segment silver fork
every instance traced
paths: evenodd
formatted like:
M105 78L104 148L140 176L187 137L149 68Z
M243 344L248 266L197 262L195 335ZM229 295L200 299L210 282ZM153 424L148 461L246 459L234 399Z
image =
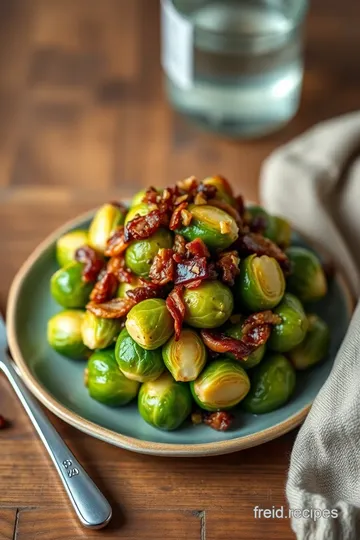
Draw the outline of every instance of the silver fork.
M50 456L61 479L72 504L82 525L89 528L98 529L107 525L112 517L112 510L107 500L79 463L50 422L42 410L39 404L32 396L25 386L17 372L14 364L7 354L7 341L5 324L0 313L0 369L6 375L34 426Z

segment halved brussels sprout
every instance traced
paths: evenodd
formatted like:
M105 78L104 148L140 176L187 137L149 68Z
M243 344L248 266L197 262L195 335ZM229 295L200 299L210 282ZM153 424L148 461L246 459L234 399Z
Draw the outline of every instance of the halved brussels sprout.
M235 205L235 200L232 189L230 185L227 180L219 175L214 176L205 178L202 182L205 185L211 185L217 188L217 192L215 198L221 200L230 205Z
M93 283L87 283L82 280L83 263L73 262L55 272L52 277L50 283L50 290L53 297L57 303L66 308L83 308L88 303L90 294L94 285Z
M75 261L75 254L78 248L82 247L88 243L88 234L87 230L78 229L70 232L62 236L57 240L56 247L56 255L57 261L60 267L63 267L74 261Z
M82 339L81 330L82 323L84 318L85 312L81 310L65 310L55 315L48 321L47 334L48 342L52 348L62 355L74 359L79 359L86 358L89 352L89 350L84 344Z
M170 338L174 331L174 322L167 308L164 300L160 299L147 299L134 306L127 315L126 328L131 337L143 348L149 350L153 350L161 346Z
M201 238L205 243L209 249L225 249L231 245L238 237L238 227L234 219L227 213L223 210L210 205L189 205L188 210L192 215L192 219L190 224L179 229L179 233L184 236L187 240L191 241L197 238Z
M330 342L330 334L328 325L318 316L313 314L307 316L308 322L308 330L304 339L300 344L288 353L289 358L296 370L304 370L318 363L324 359L328 353Z
M205 347L203 342L199 335L194 330L188 329L183 329L177 342L174 336L162 347L162 355L166 366L176 381L186 382L195 380L201 372L205 365L207 356Z
M293 295L289 293L285 293L282 302L274 309L274 313L280 316L282 320L282 322L273 326L270 337L267 343L272 350L279 352L286 352L292 349L301 343L305 337L308 327L308 321L301 302Z
M138 276L147 277L149 273L153 260L161 248L171 248L173 244L173 237L169 230L164 229L160 229L147 239L137 240L133 241L126 250L125 255L125 261L128 268Z
M266 345L261 345L250 354L241 364L244 369L247 370L259 364L264 356L266 348ZM241 339L243 334L242 330L242 326L243 320L242 321L233 325L226 329L225 334L236 339ZM227 353L226 357L233 359L231 360L236 360L235 356L231 353Z
M130 283L125 283L127 282L120 283L120 284L117 291L117 297L122 298L128 298L127 291L132 290L136 288L141 286L141 285L138 279L138 278L133 277L135 278L132 278Z
M137 215L140 216L144 216L148 214L151 211L149 205L146 203L140 203L132 207L131 205L131 207L126 215L125 220L125 225L130 221L134 219Z
M119 207L111 204L105 204L98 209L89 227L88 242L90 246L101 253L104 253L106 248L107 242L111 235L115 232L116 228L124 223L125 216Z
M154 381L144 383L140 389L138 400L139 413L146 422L156 428L163 430L173 430L178 428L190 414L192 407L192 401L190 389L187 384L176 382L169 372L164 372L159 378Z
M254 414L261 414L273 411L286 403L290 398L294 391L296 382L296 375L293 367L286 357L280 354L272 354L265 357L261 364L254 369L251 381L251 388L243 403L245 410Z
M318 300L325 296L327 292L327 283L325 275L319 259L314 253L305 248L293 246L286 250L286 254L291 262L292 268L292 272L287 281L287 287L289 291L298 296L302 302L309 302Z
M115 359L115 354L113 348L101 351L97 351L89 357L86 379L88 390L91 397L96 400L107 405L114 406L120 406L125 405L137 396L140 385L137 381L127 379L120 370Z
M183 297L186 308L184 321L191 326L199 328L213 328L218 327L225 323L232 313L233 307L233 298L230 288L219 281L204 281L200 286L194 289L185 289Z
M122 372L127 378L141 382L151 381L156 379L161 375L165 368L160 349L152 350L146 350L136 343L129 334L125 327L118 337L115 348L115 356L119 367Z
M248 310L254 312L274 308L281 300L285 291L285 280L284 275L277 261L273 258L266 255L259 256L252 254L241 261L240 268L240 274L236 281L235 287L240 304Z
M190 383L190 387L194 398L197 404L202 408L209 411L224 410L232 408L245 398L250 389L250 381L247 374L238 361L233 361L229 359L219 359L213 361L207 365L200 375L195 381Z
M291 239L291 226L284 218L277 216L270 215L264 208L254 205L246 207L246 212L250 215L252 219L261 219L264 226L263 235L271 240L283 248L287 247L290 243Z
M91 350L107 348L114 342L120 331L120 322L116 319L111 319L99 318L89 311L86 311L83 321L81 329L82 338L85 345Z

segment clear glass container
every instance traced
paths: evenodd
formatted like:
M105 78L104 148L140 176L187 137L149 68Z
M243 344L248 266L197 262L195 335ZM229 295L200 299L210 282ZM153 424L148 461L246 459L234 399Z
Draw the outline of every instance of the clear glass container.
M303 74L302 30L307 0L162 0L162 60L168 97L175 109L189 117L204 127L230 136L248 138L262 136L278 129L289 121L298 110Z

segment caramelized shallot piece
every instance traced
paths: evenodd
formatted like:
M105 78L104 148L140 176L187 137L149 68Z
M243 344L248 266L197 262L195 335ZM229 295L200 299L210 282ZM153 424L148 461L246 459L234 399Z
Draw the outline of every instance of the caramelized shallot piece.
M75 257L76 261L84 264L82 273L82 277L84 282L95 282L105 265L105 261L102 255L89 246L85 245L77 249L75 253Z
M175 286L174 288L168 296L166 300L166 305L169 312L174 320L175 340L177 341L179 339L185 314L185 304L183 298L183 286Z
M115 294L117 290L118 286L118 280L114 274L107 272L103 276L95 285L90 295L90 300L96 303L102 303L107 301L111 299Z
M116 319L124 317L130 310L134 306L136 302L130 298L115 298L103 303L96 303L92 301L87 304L86 308L97 317L108 319Z

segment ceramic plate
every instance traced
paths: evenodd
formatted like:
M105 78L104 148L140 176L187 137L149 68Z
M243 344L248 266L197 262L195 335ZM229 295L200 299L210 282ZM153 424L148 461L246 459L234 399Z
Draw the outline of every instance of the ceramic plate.
M49 293L49 279L57 268L55 257L55 242L60 235L74 228L87 226L91 218L92 212L79 218L59 229L42 243L25 263L14 280L10 294L7 317L10 349L28 387L45 406L68 423L89 434L126 449L149 454L176 456L193 456L223 454L261 444L288 432L303 421L313 400L329 375L336 353L346 332L352 311L352 301L347 287L339 274L332 280L327 298L306 310L318 313L331 327L331 348L328 358L321 364L306 372L298 374L296 392L288 404L273 412L257 416L238 411L232 429L225 433L217 432L203 425L194 427L189 423L175 432L162 432L146 424L138 414L136 402L124 408L109 408L91 399L83 383L84 363L63 358L50 348L46 340L46 329L48 318L60 310ZM296 237L295 243L305 244Z

